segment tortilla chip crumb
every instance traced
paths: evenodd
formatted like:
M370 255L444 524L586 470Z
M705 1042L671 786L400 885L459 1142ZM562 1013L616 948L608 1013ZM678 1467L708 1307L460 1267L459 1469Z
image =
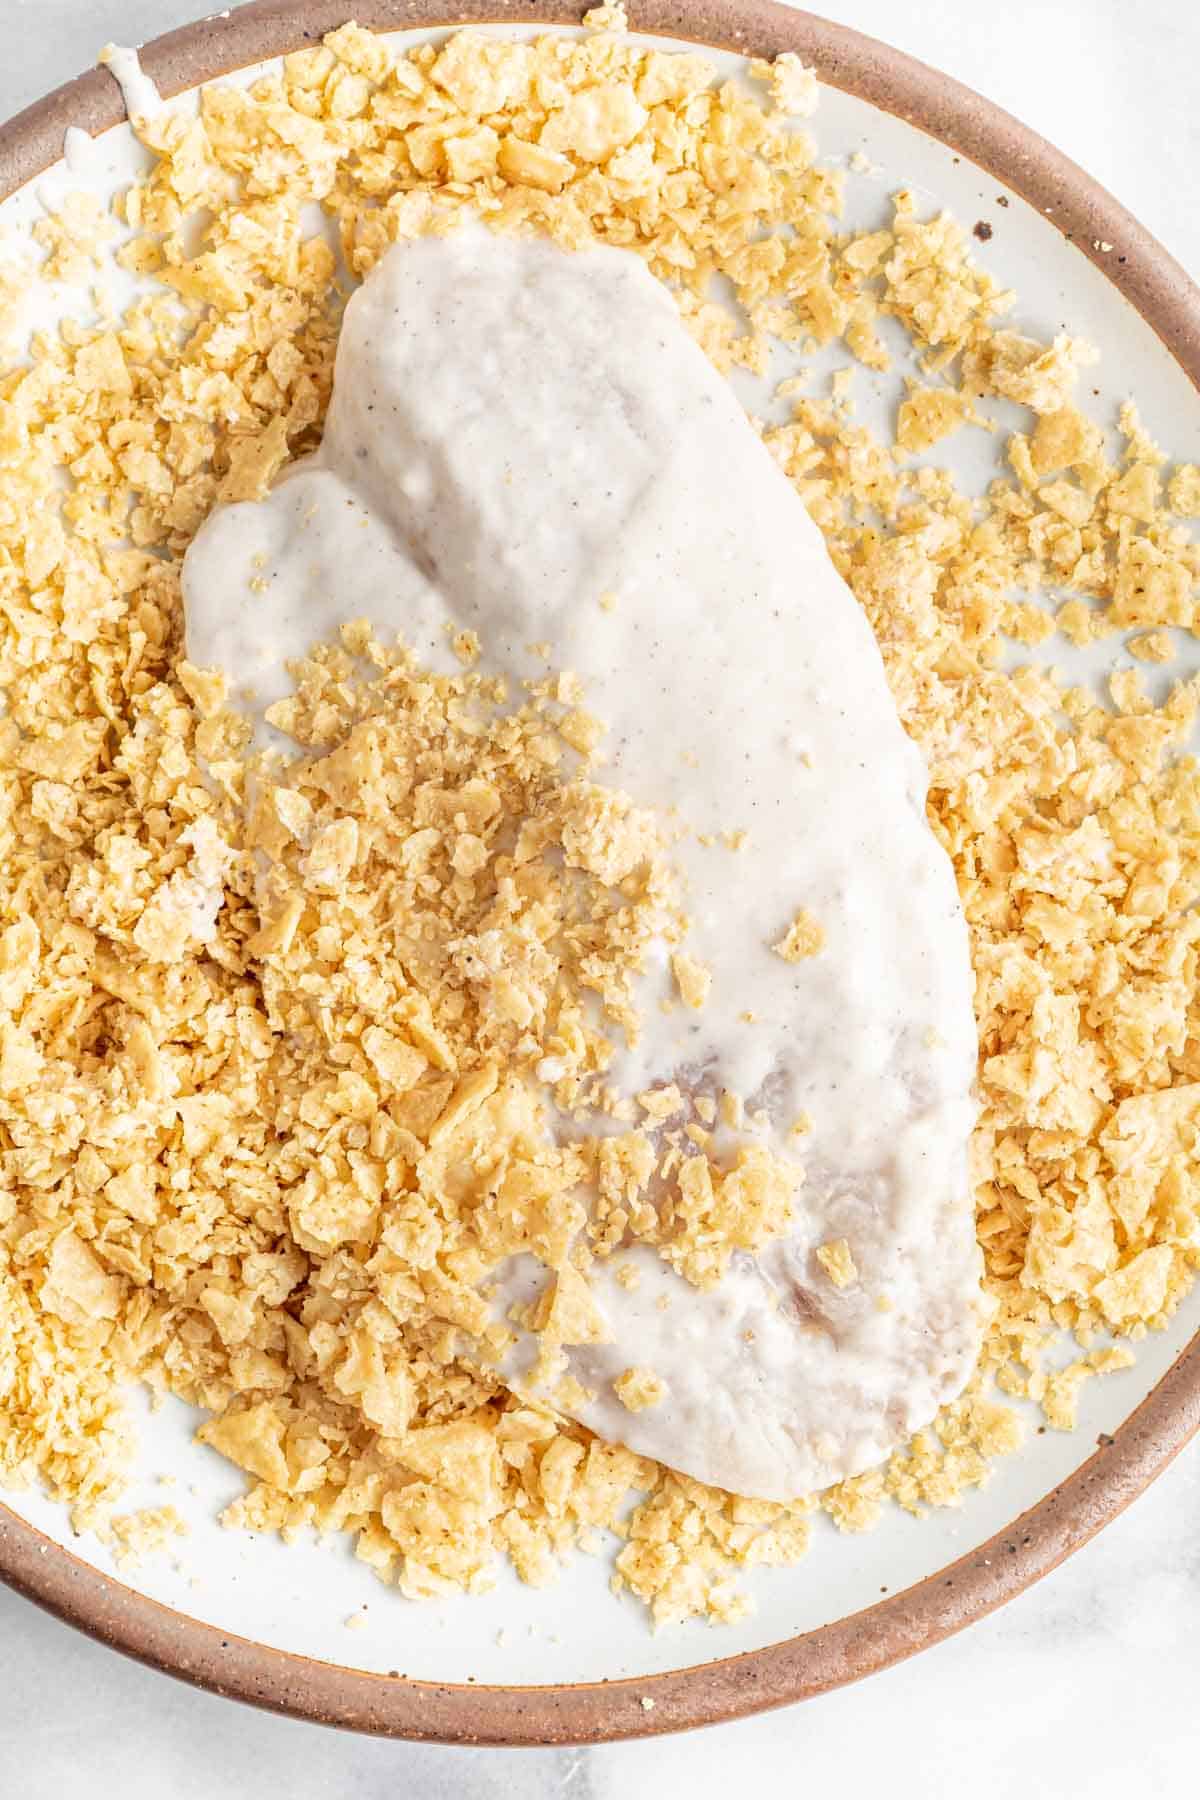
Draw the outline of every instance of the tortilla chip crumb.
M709 969L684 953L676 953L671 959L673 971L680 996L685 1006L692 1010L701 1010L706 1003L712 983L712 975Z
M613 1382L614 1389L622 1404L631 1412L638 1412L661 1404L666 1395L666 1384L652 1370L642 1367L631 1367Z
M168 1505L111 1517L102 1536L112 1545L117 1566L122 1572L133 1572L151 1557L168 1549L176 1538L189 1535L189 1527L173 1506Z
M819 954L824 947L825 941L824 929L818 920L805 909L801 909L796 915L784 938L771 947L785 961L794 963Z
M630 1514L624 1526L626 1542L616 1559L614 1591L628 1590L647 1604L656 1629L702 1616L729 1623L747 1615L750 1604L735 1582L737 1569L761 1566L791 1566L807 1553L814 1502L808 1499L786 1504L746 1500L672 1473L665 1473L661 1482Z
M80 285L87 284L100 266L104 251L116 234L116 226L106 207L93 193L78 191L67 194L54 210L34 223L32 234L34 241L47 252L39 271L43 280Z
M1119 1371L1132 1365L1135 1360L1131 1351L1125 1346L1113 1346L1077 1360L1047 1376L1042 1401L1042 1409L1047 1422L1057 1430L1073 1430L1078 1422L1078 1404L1082 1385L1096 1375Z
M1144 634L1129 640L1126 647L1133 656L1139 660L1159 664L1167 663L1174 660L1176 654L1174 645L1169 634L1163 630Z
M31 288L34 265L33 258L26 256L9 256L0 266L0 356L7 357L15 353L18 330L25 311L25 303Z
M905 454L916 454L927 450L973 418L973 412L968 399L961 391L951 388L933 388L911 382L907 397L900 406L896 437L896 448Z
M1170 479L1167 491L1168 504L1173 513L1186 517L1200 517L1200 466L1193 464L1185 464L1177 467Z
M838 1239L819 1246L815 1249L815 1256L836 1288L843 1289L852 1285L858 1280L859 1272L848 1243L845 1239Z
M606 4L592 8L584 14L582 23L587 30L594 32L603 32L624 33L629 30L626 6L619 4Z
M767 83L776 111L794 117L809 117L816 111L819 101L819 83L815 70L805 66L799 56L792 52L782 52L769 61L757 59L750 64L750 76Z

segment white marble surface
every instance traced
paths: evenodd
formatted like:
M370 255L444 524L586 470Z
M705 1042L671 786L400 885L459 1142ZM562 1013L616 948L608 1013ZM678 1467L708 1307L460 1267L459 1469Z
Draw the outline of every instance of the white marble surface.
M915 1661L806 1707L688 1737L584 1752L464 1752L360 1740L255 1713L183 1687L108 1653L0 1589L0 1796L10 1800L247 1800L275 1791L291 1800L383 1800L404 1792L428 1800L637 1800L670 1787L692 1800L721 1800L736 1783L858 1796L882 1789L896 1800L1012 1800L1086 1795L1088 1800L1169 1800L1195 1791L1196 1685L1200 1672L1200 1444L1194 1445L1137 1505L1059 1572L1005 1610ZM903 9L893 0L825 0L825 13L893 42L977 87L1051 138L1124 200L1191 271L1200 274L1200 218L1193 174L1200 161L1200 114L1193 103L1200 14L1185 0L991 0L927 0ZM139 41L196 16L204 0L0 0L7 41L0 69L0 117L7 116L84 66L105 40Z

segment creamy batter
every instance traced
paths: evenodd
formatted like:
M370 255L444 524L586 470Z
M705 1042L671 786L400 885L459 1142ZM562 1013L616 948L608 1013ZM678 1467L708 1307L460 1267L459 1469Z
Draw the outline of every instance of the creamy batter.
M605 780L687 825L678 853L692 925L686 948L713 973L702 1011L675 1004L666 946L642 985L643 1035L612 1069L627 1093L673 1079L692 1092L730 1090L764 1113L763 1136L782 1156L796 1156L795 1120L808 1114L796 1224L789 1235L700 1295L646 1249L618 1255L642 1273L632 1292L601 1262L591 1278L612 1342L569 1351L573 1375L596 1396L577 1413L594 1430L722 1487L762 1497L792 1497L871 1466L963 1387L978 1353L979 1265L965 1163L976 1049L967 938L951 868L924 821L926 770L896 716L873 635L796 495L638 257L610 249L568 253L473 232L394 248L347 307L323 449L260 502L220 508L198 535L184 567L189 657L229 672L254 717L291 687L284 666L352 617L402 635L427 663L450 668L447 625L478 631L487 666L518 680L547 668L528 646L548 643L552 665L583 677L588 707L607 723ZM651 1368L667 1385L662 1403L631 1414L610 1385L631 1364ZM823 949L792 964L772 951L802 908L822 927ZM838 1288L815 1252L845 1238L858 1276ZM536 1291L546 1273L529 1260L506 1271L503 1302Z
M155 83L142 69L136 49L109 43L102 49L97 59L99 65L107 68L118 84L127 114L130 119L155 117L162 109L163 102Z
M78 178L86 177L94 169L96 160L96 147L94 139L85 131L75 126L68 126L64 132L63 149L63 161L69 173Z

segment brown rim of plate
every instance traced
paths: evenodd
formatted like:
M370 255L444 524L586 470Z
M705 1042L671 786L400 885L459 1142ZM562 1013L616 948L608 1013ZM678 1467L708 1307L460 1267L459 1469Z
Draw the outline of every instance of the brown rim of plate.
M100 1572L0 1506L0 1579L103 1643L203 1688L293 1716L382 1735L465 1745L569 1745L638 1737L724 1721L814 1696L896 1663L984 1616L1055 1568L1141 1493L1200 1427L1200 1334L1139 1406L1081 1467L1007 1529L941 1571L863 1611L776 1645L669 1673L610 1682L528 1687L441 1684L358 1671L277 1650L221 1631L164 1606ZM974 92L909 57L837 24L764 0L632 0L636 29L754 56L794 50L830 84L899 117L950 147L1042 212L1093 262L1158 335L1188 378L1200 389L1200 289L1121 205L1044 139ZM379 29L448 28L485 21L546 26L577 24L586 7L539 0L255 0L252 4L162 36L140 51L142 65L166 97L312 42L350 18ZM68 124L100 132L125 119L115 83L105 70L91 70L0 127L0 198L58 161Z

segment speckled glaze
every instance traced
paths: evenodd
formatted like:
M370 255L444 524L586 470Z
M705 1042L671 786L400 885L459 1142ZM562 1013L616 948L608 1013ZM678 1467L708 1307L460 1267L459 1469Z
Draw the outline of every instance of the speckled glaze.
M115 1649L215 1692L285 1713L361 1731L456 1744L563 1745L641 1736L714 1723L804 1699L893 1664L980 1618L1056 1567L1134 1499L1200 1427L1200 1340L1196 1338L1114 1436L1101 1438L1089 1460L1006 1530L937 1574L862 1611L770 1648L636 1680L549 1687L443 1685L361 1672L265 1647L175 1612L89 1566L0 1505L0 1577L31 1599ZM641 30L758 56L794 50L828 83L898 117L950 146L1046 214L1148 322L1189 379L1200 389L1200 293L1181 268L1121 206L1047 142L966 88L906 56L827 21L761 0L632 0L632 23ZM166 96L313 41L351 16L369 27L398 30L482 22L576 24L585 8L530 0L256 0L253 4L162 37L141 51L142 64ZM0 127L0 199L57 161L67 124L101 132L124 117L115 81L96 69Z

